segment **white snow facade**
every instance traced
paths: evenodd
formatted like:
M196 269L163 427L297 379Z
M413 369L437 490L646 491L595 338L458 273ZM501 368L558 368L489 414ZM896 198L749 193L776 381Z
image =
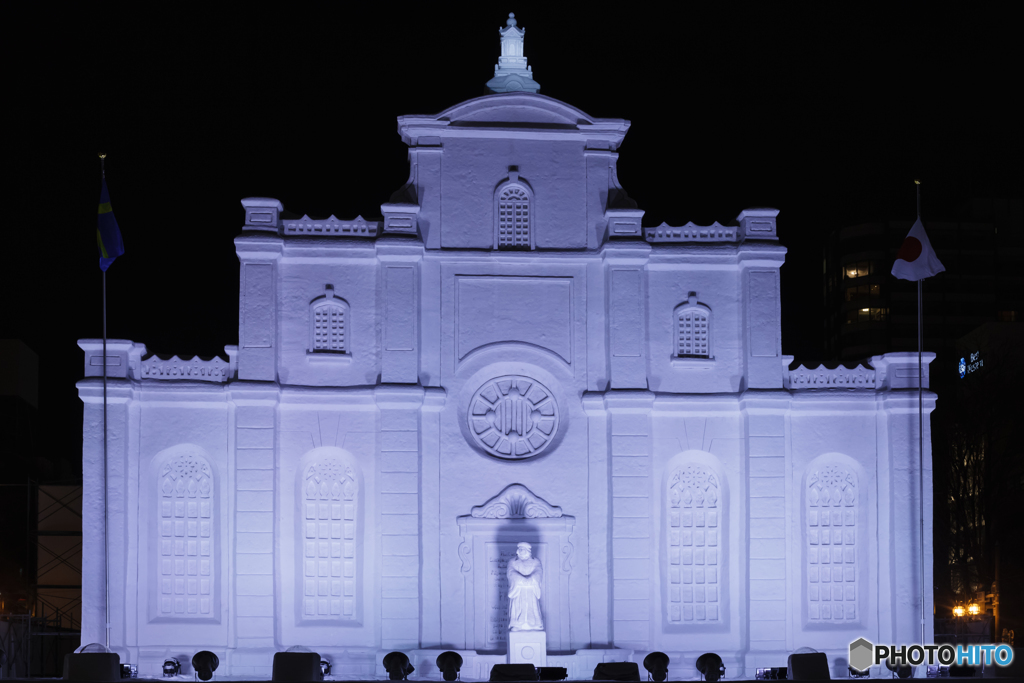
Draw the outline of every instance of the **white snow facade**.
M844 673L848 643L862 636L876 643L920 643L923 615L931 615L931 471L927 420L935 395L925 392L924 458L918 452L918 360L914 354L888 354L856 369L792 369L781 348L779 273L787 250L776 241L776 210L750 208L726 224L641 227L642 212L618 184L615 162L629 122L592 116L534 92L505 92L467 101L435 116L401 116L398 130L409 148L410 180L382 209L383 220L285 219L276 199L245 199L245 225L235 241L241 274L238 347L226 347L227 361L160 359L136 341L110 341L107 350L109 443L105 512L100 340L84 340L84 477L83 642L104 642L104 606L109 596L110 644L146 676L157 676L163 658L212 649L222 660L218 674L269 678L273 652L303 645L331 659L337 676L374 676L388 650L407 651L421 676L437 677L433 657L446 648L463 653L465 679L486 679L490 664L504 661L508 635L505 566L519 542L529 542L544 569L542 605L549 663L587 680L599 661L641 660L651 650L669 653L671 677L697 677L693 662L703 651L720 653L732 678L752 677L755 666L785 666L787 654L803 646L828 653L835 674Z

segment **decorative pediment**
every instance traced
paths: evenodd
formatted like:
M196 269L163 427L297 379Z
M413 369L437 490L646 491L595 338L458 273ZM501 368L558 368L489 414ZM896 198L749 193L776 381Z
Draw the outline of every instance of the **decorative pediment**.
M500 493L482 505L473 507L471 513L473 518L500 519L522 519L553 518L562 517L561 507L551 505L531 492L528 488L519 484L511 484Z

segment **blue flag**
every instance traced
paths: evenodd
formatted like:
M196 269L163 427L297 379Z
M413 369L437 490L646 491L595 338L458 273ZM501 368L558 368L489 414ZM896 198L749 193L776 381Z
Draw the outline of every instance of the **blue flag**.
M116 258L124 253L123 243L119 229L111 207L107 186L104 178L102 182L101 196L98 209L97 242L100 255L100 267L102 271L106 271Z

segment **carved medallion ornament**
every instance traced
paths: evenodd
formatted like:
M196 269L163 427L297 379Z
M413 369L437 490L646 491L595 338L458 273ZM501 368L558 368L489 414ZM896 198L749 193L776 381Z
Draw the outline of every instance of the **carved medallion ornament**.
M493 379L485 383L474 395L471 401L468 419L470 431L477 445L489 454L500 458L516 460L526 459L540 454L551 442L558 427L558 410L555 398L550 390L539 382L526 376L509 375Z

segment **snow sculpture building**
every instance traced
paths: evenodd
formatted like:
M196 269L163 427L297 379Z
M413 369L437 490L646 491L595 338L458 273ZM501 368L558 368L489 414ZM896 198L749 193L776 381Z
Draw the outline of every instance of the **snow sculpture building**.
M802 646L828 652L833 666L844 670L847 644L861 636L880 643L919 642L931 583L930 532L930 471L919 490L916 356L890 353L854 370L793 370L781 352L779 274L786 252L776 239L776 210L749 209L727 224L641 227L642 213L616 181L616 156L630 123L598 118L529 89L519 29L503 32L503 49L520 50L496 76L509 90L463 102L435 116L400 116L397 128L409 148L410 180L382 208L383 220L285 219L276 199L245 198L245 224L235 243L241 265L239 343L215 361L160 359L136 341L111 341L104 361L99 340L82 340L85 491L83 642L104 641L104 604L109 597L110 644L145 675L156 676L163 658L212 649L227 675L269 677L273 652L301 644L333 660L335 675L373 676L385 651L405 650L426 677L440 648L461 651L465 679L481 679L504 655L508 635L505 566L519 542L529 542L544 568L543 606L549 663L588 679L596 662L641 659L653 649L669 653L673 676L696 676L693 661L702 651L718 652L733 677L752 676L756 666L784 666L787 654ZM104 512L101 372L108 367L109 449Z

